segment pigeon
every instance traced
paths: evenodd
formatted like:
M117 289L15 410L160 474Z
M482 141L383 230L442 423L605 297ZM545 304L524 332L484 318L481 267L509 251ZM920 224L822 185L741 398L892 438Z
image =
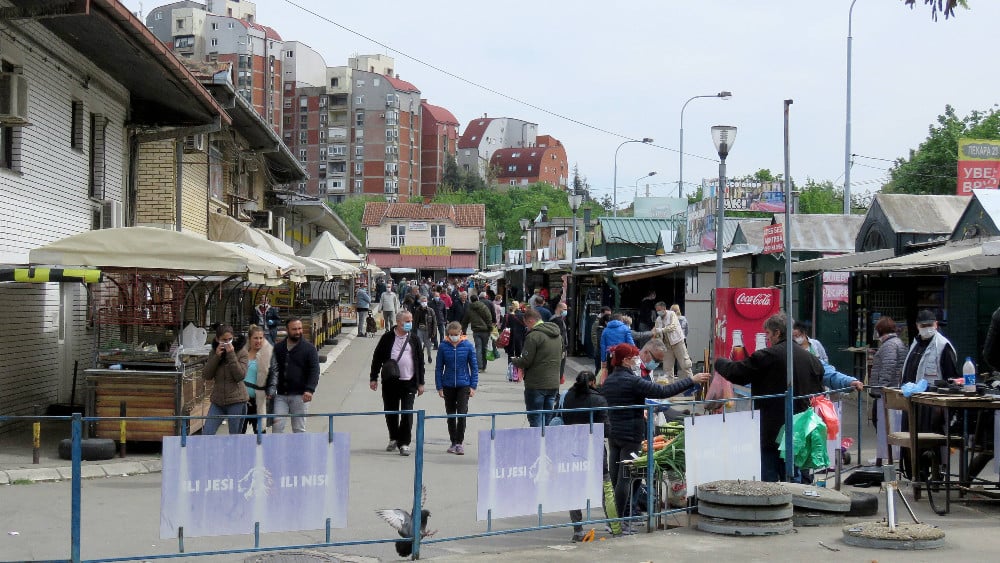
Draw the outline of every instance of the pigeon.
M410 512L402 509L383 509L374 511L404 538L412 538L412 521ZM427 523L429 519L430 513L427 509L421 508L421 538L433 536L438 530L427 531ZM395 542L395 549L400 556L405 557L412 555L412 540ZM426 487L422 487L422 492L421 507L426 506Z

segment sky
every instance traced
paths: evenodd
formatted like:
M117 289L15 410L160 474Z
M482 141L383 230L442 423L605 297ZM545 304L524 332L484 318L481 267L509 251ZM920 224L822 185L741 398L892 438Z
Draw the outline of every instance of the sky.
M569 159L588 179L594 196L613 193L616 150L624 140L652 137L656 147L635 143L622 146L617 161L618 201L623 207L632 199L637 179L655 170L656 176L638 181L642 193L647 183L652 196L677 196L680 112L689 97L732 91L732 99L694 99L684 111L684 191L689 194L702 179L718 177L718 158L709 133L712 125L736 125L738 132L727 161L728 177L740 177L766 167L776 174L784 172L783 100L792 99L789 124L791 177L800 185L808 178L841 186L844 178L848 17L851 0L806 1L798 0L626 0L613 3L593 0L507 0L500 2L369 0L354 2L327 0L261 0L257 2L257 22L274 27L285 40L298 40L321 52L328 66L346 65L349 56L381 52L395 57L395 72L418 87L429 102L450 109L464 126L481 115L516 117L539 123L539 134L550 134L564 142ZM894 158L905 157L927 137L928 128L950 103L960 116L994 107L1000 79L989 56L1000 8L996 0L969 0L970 10L958 9L956 18L932 20L929 6L905 7L901 0L857 0L853 10L852 153L858 154L851 169L852 193L879 189ZM145 15L164 2L124 0L126 6ZM306 12L298 5L378 42L374 42Z

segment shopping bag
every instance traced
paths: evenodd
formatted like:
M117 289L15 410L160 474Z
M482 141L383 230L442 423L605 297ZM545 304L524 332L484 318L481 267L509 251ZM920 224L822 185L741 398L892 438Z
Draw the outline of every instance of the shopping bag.
M499 338L496 341L496 345L502 348L504 348L508 346L510 342L510 334L511 336L510 328L505 328L500 334Z
M736 396L731 383L723 377L719 375L714 375L711 380L705 398L706 401L726 401L719 403L715 403L710 406L709 414L718 414L723 412L724 408L733 408L735 403L731 400Z
M840 429L840 420L836 409L827 395L819 395L811 398L810 403L813 409L823 420L826 425L828 439L836 439Z
M499 338L500 334L498 328L494 326L491 331L490 338L495 341Z
M510 382L521 382L523 375L522 369L516 366L512 363L508 363L507 374L507 380Z
M497 358L497 353L495 348L489 347L485 353L485 359L488 361L495 361Z
M827 447L827 432L823 419L810 408L793 416L793 462L796 467L807 469L821 469L829 467L830 462ZM783 426L779 432L777 442L781 458L785 459L785 427Z

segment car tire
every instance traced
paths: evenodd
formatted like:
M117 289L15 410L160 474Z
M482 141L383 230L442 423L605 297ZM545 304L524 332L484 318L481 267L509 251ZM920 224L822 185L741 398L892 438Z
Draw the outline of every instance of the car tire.
M91 438L91 439L81 439L81 459L85 461L105 460L113 458L116 452L116 446L114 441L110 439ZM72 459L72 439L62 439L58 446L58 453L60 458L66 460Z

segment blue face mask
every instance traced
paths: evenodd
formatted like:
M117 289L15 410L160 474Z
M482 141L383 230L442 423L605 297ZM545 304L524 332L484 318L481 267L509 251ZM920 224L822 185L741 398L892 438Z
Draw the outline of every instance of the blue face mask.
M660 364L655 360L651 360L649 361L644 363L644 366L647 371L653 371L658 368Z
M405 322L403 325L403 330L409 333L412 329L412 322Z

